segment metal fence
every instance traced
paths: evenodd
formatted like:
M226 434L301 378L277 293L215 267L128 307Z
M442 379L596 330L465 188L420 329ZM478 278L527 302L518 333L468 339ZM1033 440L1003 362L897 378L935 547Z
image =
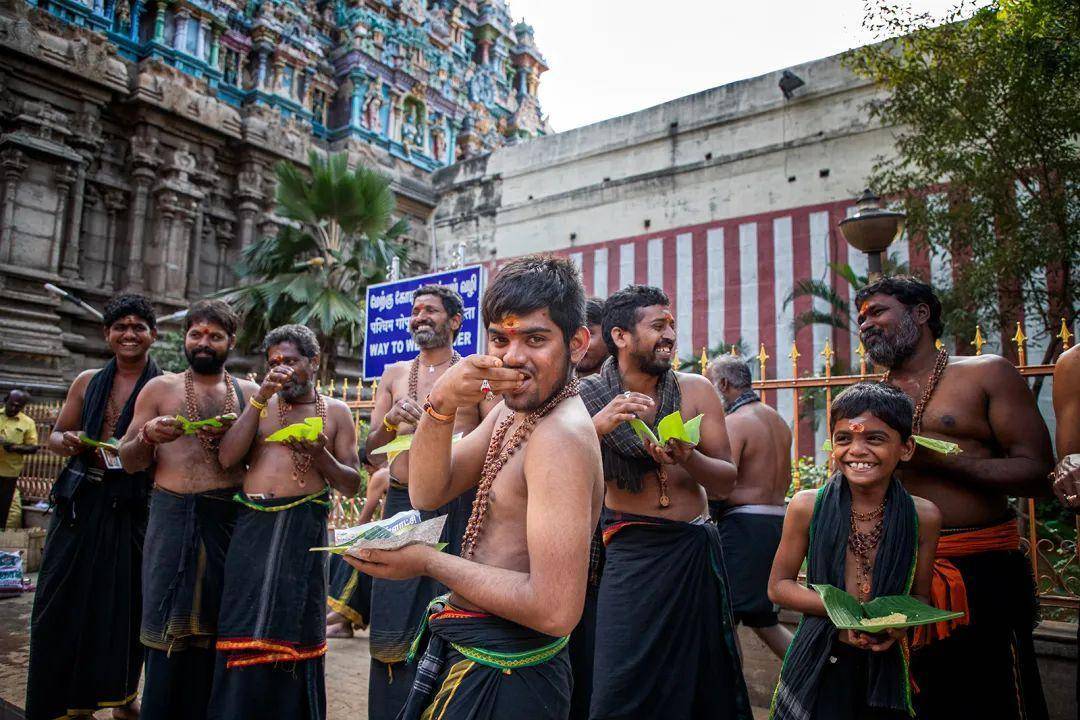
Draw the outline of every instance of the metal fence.
M1077 542L1080 519L1062 522L1053 501L1037 502L1032 499L1016 499L1015 505L1022 529L1022 544L1030 559L1045 618L1075 622L1080 608L1080 558ZM861 343L857 352L860 358L858 374L832 375L832 344L827 340L818 354L825 359L822 373L799 376L799 350L793 345L791 352L795 378L771 379L766 376L767 354L763 345L757 357L760 367L759 379L752 384L758 391L773 391L775 397L790 391L794 410L792 414L793 442L796 452L793 465L792 491L808 486L804 477L808 467L814 467L812 458L798 458L801 419L808 403L807 394L824 391L824 407L828 408L835 390L864 380L882 378L869 371ZM364 437L378 381L369 384L343 379L318 388L324 394L346 402L353 414L358 437ZM66 460L44 449L36 455L30 456L19 483L24 499L44 499ZM355 523L363 504L362 493L354 498L345 498L334 492L330 525L340 527ZM39 435L43 446L60 408L59 402L29 406L27 412L38 424ZM1054 365L1026 365L1025 339L1021 333L1016 338L1020 373L1028 378L1052 376ZM832 433L828 423L828 413L823 413L827 436ZM1063 344L1068 347L1070 336L1064 329ZM703 352L701 370L709 362ZM981 354L981 346L976 342L977 354Z

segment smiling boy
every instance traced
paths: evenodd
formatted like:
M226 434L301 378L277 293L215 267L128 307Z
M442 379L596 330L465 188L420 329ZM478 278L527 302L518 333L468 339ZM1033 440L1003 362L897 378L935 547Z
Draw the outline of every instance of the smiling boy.
M907 594L928 597L934 556L942 515L931 502L911 496L893 476L898 462L910 459L916 446L912 437L912 404L904 393L891 385L859 382L836 397L831 406L832 459L839 470L823 488L796 493L789 506L769 582L769 597L779 605L804 614L785 659L773 702L771 719L890 720L913 716L904 630L893 629L879 635L840 630L828 620L822 598L808 585L829 584L845 589L862 603L878 596ZM807 562L806 587L797 581L804 558Z

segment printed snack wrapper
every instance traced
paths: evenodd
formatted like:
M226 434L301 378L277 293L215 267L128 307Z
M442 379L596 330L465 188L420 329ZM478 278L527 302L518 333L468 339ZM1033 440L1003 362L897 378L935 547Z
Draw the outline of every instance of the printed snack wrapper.
M439 541L447 519L446 515L424 520L418 510L406 510L387 518L360 526L335 530L335 546L310 548L314 551L323 551L357 557L360 550L372 549L383 550L395 550L414 544L426 544L442 551L446 544Z

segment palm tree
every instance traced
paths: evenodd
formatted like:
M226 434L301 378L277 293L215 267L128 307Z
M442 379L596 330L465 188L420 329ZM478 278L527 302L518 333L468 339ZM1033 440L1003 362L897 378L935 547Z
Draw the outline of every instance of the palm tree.
M805 297L825 301L829 310L820 310L813 308L797 315L794 319L794 329L796 333L803 328L815 325L825 325L850 333L857 333L857 324L848 299L838 294L826 280L804 279L795 283L792 290L785 299L783 307L785 310L796 298ZM849 264L829 263L829 268L836 274L845 279L856 292L869 284L868 276L857 275ZM887 276L910 274L907 265L893 260L887 256L883 258L883 274Z
M345 153L324 160L314 153L309 156L310 176L294 165L284 161L275 166L277 214L293 222L274 236L262 237L243 250L236 285L217 294L227 298L246 318L239 338L242 346L250 347L275 326L292 322L310 327L319 337L323 359L319 378L325 381L333 377L339 342L352 350L360 345L364 318L363 295L366 285L383 280L393 257L404 258L407 249L397 240L409 227L404 218L390 225L396 204L389 180L376 171L360 166L350 173Z

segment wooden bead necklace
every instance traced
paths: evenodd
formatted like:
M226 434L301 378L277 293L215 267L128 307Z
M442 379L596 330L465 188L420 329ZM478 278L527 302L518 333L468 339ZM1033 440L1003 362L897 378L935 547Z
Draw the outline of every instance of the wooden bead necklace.
M185 409L188 420L197 421L204 419L200 410L194 387L193 370L189 368L184 372L185 395ZM221 438L220 436L213 437L197 433L196 436L203 450L207 463L218 466L218 448ZM222 414L235 413L237 401L233 379L226 370L223 374L223 381L225 385L225 397Z
M309 470L314 459L312 455L290 448L293 471L293 479L300 487L304 487L306 483L306 475ZM278 415L280 427L285 428L288 421L287 416L293 407L278 395ZM326 408L325 403L321 395L316 392L314 401L316 414L323 422L325 429L326 417Z
M462 541L462 558L471 559L479 539L489 504L490 491L495 479L508 461L524 442L537 423L541 419L566 399L579 394L579 384L577 378L572 378L569 383L538 410L527 415L503 447L503 440L518 414L511 412L503 419L492 435L486 455L470 517Z
M923 394L914 407L912 429L913 434L921 434L923 414L946 368L949 359L948 350L940 349ZM884 375L882 382L890 383L891 373L891 368Z
M874 510L867 513L859 513L852 507L850 517L850 531L848 541L848 545L856 561L856 581L863 600L868 599L872 590L872 574L874 555L883 533L883 528L885 500ZM868 532L861 532L858 528L857 521L876 521L874 525Z

